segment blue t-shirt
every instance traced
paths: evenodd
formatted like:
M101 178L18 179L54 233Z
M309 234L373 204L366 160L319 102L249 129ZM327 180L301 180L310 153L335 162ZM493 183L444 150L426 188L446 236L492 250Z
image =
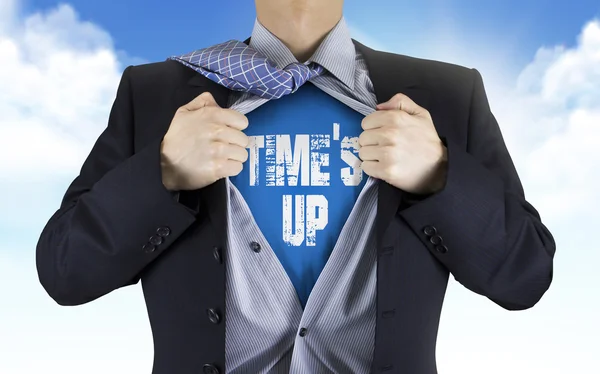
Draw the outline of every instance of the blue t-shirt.
M306 83L296 92L276 100L271 100L248 114L249 125L245 132L250 138L249 147L249 158L240 174L230 179L245 199L261 231L279 259L295 288L303 308L310 293L330 254L367 178L360 167L358 155L358 137L362 131L361 122L364 116L319 89L310 83Z

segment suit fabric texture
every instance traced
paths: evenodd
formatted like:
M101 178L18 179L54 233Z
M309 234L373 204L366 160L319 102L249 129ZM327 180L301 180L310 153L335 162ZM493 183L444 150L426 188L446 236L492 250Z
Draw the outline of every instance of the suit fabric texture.
M173 60L125 68L105 131L101 134L81 170L64 195L61 206L44 227L37 245L37 268L41 284L55 301L63 306L88 303L116 289L141 281L154 341L154 374L223 373L225 354L225 300L226 179L201 189L181 192L177 201L161 182L160 145L176 110L203 92L210 92L220 106L226 107L230 91ZM529 308L536 304L551 284L555 241L532 205L526 201L520 181L488 103L482 79L477 70L370 49L354 40L367 64L378 102L385 102L397 93L404 93L430 112L437 131L448 150L448 176L443 190L416 202L405 192L379 180L375 232L377 256L377 282L375 347L370 373L436 374L435 350L440 313L450 273L459 283L510 311Z

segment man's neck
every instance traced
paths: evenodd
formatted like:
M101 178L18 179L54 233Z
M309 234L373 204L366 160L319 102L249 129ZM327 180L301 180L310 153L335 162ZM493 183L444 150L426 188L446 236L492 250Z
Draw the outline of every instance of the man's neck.
M281 5L273 7L273 0L257 0L257 18L259 22L285 44L299 61L303 62L309 59L332 28L338 23L342 16L342 2L337 6L330 5L337 2L333 0L322 1L294 0L283 1Z

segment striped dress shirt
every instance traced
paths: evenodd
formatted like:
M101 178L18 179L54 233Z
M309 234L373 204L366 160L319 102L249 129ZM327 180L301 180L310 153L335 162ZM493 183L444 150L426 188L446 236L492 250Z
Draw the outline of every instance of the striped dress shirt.
M376 316L376 251L373 231L377 202L377 182L369 177L344 225L331 254L311 293L303 311L293 285L274 252L257 225L243 197L234 185L228 180L226 282L226 373L237 374L272 373L278 374L337 373L368 373L373 357ZM307 63L314 61L326 69L325 74L312 79L311 83L328 94L362 114L367 115L375 111L376 99L365 61L355 48L343 17L327 36ZM256 20L249 45L263 54L281 69L297 60L285 45ZM246 92L232 92L229 97L229 107L245 114L269 101ZM252 248L257 242L263 249L257 254Z

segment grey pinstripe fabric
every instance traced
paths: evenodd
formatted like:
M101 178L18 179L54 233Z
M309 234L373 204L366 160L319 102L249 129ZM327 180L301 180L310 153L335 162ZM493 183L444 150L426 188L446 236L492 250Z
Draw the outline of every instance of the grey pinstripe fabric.
M376 314L376 251L372 230L376 216L377 182L369 177L343 228L331 254L311 293L303 312L294 288L283 267L257 225L248 206L237 188L228 179L228 229L226 267L226 372L234 374L273 373L277 374L338 373L368 373L373 356ZM344 19L341 19L308 62L317 62L328 70L325 74L310 80L314 85L354 109L365 115L374 111L376 100L365 63L351 41ZM250 45L268 57L281 68L296 60L287 47L256 20ZM229 106L245 114L257 108L269 100L247 93L231 93ZM250 247L252 240L261 244L263 250L256 254ZM299 328L307 328L307 333L303 338L298 335Z
M322 66L329 72L310 80L314 85L362 114L367 115L374 111L377 103L372 83L369 77L366 63L360 53L356 51L343 17L324 40L312 57L304 63L316 62ZM287 47L278 39L256 20L249 45L263 54L282 69L297 60ZM245 114L255 109L269 100L246 92L232 92L229 96L229 106Z

